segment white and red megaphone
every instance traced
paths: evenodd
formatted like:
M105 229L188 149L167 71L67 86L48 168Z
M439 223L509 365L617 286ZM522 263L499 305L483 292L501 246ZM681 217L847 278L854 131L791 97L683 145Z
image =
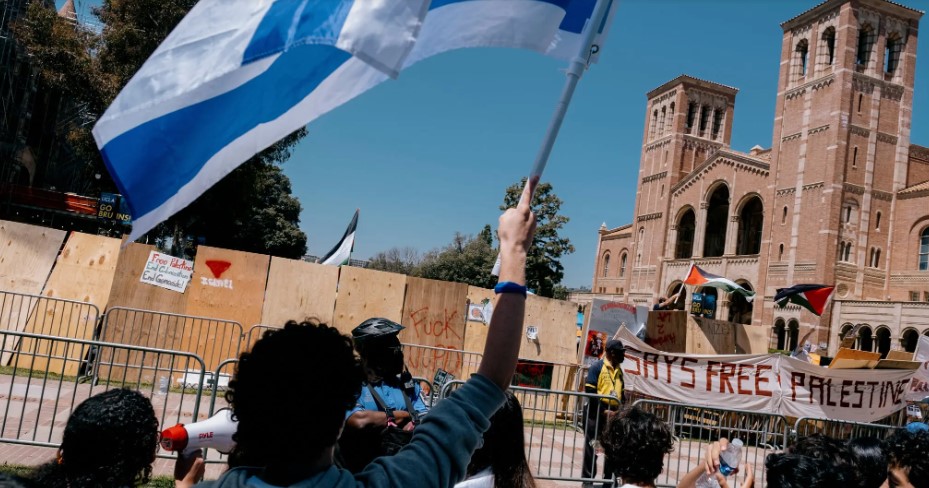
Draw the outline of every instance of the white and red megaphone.
M233 437L237 429L237 422L232 419L232 411L224 408L208 419L187 425L179 424L162 431L160 444L166 451L181 451L184 455L188 455L199 449L206 448L214 449L222 453L228 453L234 448L235 444Z

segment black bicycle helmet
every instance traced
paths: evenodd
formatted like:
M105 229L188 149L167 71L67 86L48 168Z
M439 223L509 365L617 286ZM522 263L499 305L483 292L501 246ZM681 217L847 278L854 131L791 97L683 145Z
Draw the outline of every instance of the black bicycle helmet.
M405 327L393 321L383 318L371 318L363 322L352 330L352 336L355 343L363 343L378 338L399 334Z

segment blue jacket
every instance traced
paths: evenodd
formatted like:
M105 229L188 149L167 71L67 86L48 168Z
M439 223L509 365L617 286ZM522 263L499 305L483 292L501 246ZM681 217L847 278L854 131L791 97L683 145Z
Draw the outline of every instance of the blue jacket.
M471 455L481 441L483 433L489 428L490 418L505 401L504 392L486 378L476 374L448 398L439 402L415 430L411 442L394 456L378 458L358 474L353 476L350 472L333 466L291 487L298 488L424 487L449 487L465 478ZM224 473L218 480L200 483L196 486L218 488L245 488L250 478L260 473L261 468L237 468Z

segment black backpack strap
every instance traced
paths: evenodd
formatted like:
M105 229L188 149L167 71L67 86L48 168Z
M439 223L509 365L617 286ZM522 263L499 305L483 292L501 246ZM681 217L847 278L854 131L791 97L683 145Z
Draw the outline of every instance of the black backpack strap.
M394 413L393 409L389 408L386 403L382 398L370 384L366 383L366 386L374 399L379 409L385 412L390 420L394 418Z
M407 391L403 390L403 395L406 407L413 420L414 424L418 424L420 421L419 415L414 408L411 401L410 396ZM415 389L414 392L415 395Z

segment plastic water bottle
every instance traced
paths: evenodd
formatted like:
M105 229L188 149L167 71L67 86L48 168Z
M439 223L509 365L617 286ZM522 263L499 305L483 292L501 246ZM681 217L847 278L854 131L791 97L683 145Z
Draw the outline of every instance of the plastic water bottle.
M720 463L719 470L722 475L727 476L737 471L741 458L741 449L744 443L739 439L733 439L728 445L726 449L720 452ZM696 488L719 488L720 486L714 475L707 475L704 471L695 483Z

